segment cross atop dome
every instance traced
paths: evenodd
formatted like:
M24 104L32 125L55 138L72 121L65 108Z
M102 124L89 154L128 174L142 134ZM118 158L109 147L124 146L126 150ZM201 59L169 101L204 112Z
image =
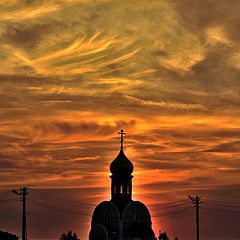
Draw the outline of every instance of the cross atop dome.
M117 133L120 134L120 142L121 144L120 151L116 158L111 162L110 166L110 170L113 175L117 177L124 176L124 178L128 175L132 177L131 175L133 171L133 167L134 168L132 163L127 157L124 153L123 147L124 135L126 135L127 134L123 131L125 130L121 130Z
M122 128L119 133L118 131L118 134L122 135L120 137L120 144L121 142L120 148L123 149L123 143L124 141L123 136L126 135L126 134Z

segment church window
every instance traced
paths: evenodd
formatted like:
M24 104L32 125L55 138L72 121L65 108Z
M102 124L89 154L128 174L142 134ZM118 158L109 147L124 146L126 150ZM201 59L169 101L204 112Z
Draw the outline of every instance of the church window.
M137 211L135 211L134 214L134 221L137 221Z
M116 194L117 193L116 189L116 185L114 185L114 194Z
M107 222L108 219L107 218L107 213L108 212L104 211L104 220L106 224Z
M128 184L127 186L127 194L131 193L130 192L130 188Z
M123 193L123 186L121 184L120 189L120 193Z

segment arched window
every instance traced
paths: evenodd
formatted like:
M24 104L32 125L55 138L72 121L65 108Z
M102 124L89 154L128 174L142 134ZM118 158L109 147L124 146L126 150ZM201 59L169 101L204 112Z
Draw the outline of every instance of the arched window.
M113 189L115 195L117 193L117 189L115 184L114 187L114 191Z
M135 211L134 214L134 221L137 222L137 211Z
M108 215L107 211L104 211L104 222L107 223L108 221Z
M120 185L120 192L122 195L123 191L123 187L124 186Z
M127 194L131 193L130 192L130 187L131 186L127 185Z

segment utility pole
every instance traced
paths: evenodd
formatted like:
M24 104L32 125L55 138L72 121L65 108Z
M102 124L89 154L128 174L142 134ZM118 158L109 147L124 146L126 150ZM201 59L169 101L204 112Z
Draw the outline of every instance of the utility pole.
M12 189L12 192L20 196L22 196L22 240L26 240L26 195L28 194L27 190L29 190L25 187L22 188L21 187L19 191L18 191L14 189L13 191Z
M200 202L201 197L197 195L196 197L193 197L189 195L188 196L193 203L195 208L196 208L196 240L197 240L201 239L199 237L199 206L201 202L201 200Z

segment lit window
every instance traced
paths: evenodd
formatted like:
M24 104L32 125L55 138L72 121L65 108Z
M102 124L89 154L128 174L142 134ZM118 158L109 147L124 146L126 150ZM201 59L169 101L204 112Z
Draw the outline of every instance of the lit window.
M116 186L114 184L114 192L116 195L117 190L116 192Z
M121 184L120 189L120 193L123 193L123 186Z

